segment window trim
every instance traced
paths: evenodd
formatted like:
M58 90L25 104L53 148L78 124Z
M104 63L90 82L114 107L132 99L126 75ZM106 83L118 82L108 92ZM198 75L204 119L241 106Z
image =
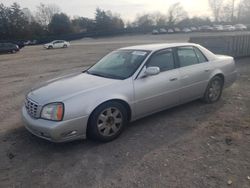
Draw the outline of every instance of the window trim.
M195 48L199 49L197 47L190 45L184 45L186 46L181 46L175 47L175 53L176 59L178 63L178 68L180 68L188 67L200 64L203 64L199 62L199 59L196 52L195 52L194 48ZM180 61L178 53L178 49L181 48L186 48L184 47L189 47L193 49L195 55L198 63L187 66L183 66L183 67L180 65ZM206 57L202 52L201 52L204 56L205 57Z
M144 67L145 67L155 54L162 52L160 51L172 50L174 62L174 69L162 71L163 72L174 70L180 67L178 67L178 62L176 60L175 54L174 50L175 52L175 47L167 47L169 48L165 48L158 50L157 50L152 53L151 54L144 63L140 69L140 70L135 77L134 80L138 79L138 78L142 71Z
M170 53L172 53L173 60L174 68L169 70L160 71L160 73L163 72L170 71L176 69L176 65L174 56L174 52L172 48L170 48L166 49L160 50L150 56L150 57L144 65L144 66L148 67L147 66L155 55L157 55L161 53L167 52L169 50Z
M202 54L206 61L204 62L199 62L202 63L206 63L210 61L208 59L201 50L197 47L193 46L195 52L197 56L198 60L199 58L196 51L195 50L196 49L197 50Z

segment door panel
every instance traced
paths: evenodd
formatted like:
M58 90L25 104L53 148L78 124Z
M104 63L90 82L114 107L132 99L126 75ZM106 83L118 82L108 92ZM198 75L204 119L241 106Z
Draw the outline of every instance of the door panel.
M140 78L134 81L135 101L136 115L139 116L143 116L168 107L168 106L172 106L179 103L180 99L179 94L179 89L180 85L179 78L180 80L179 71L175 69L173 70L166 71L154 76L144 77L145 78Z
M181 91L181 97L182 101L186 101L194 99L202 96L204 93L208 83L208 80L210 71L210 67L209 63L201 63L203 64L199 64L185 67L180 68L179 71L181 76L180 80L181 84L181 88L180 93Z
M211 71L211 67L209 62L203 62L207 60L204 58L206 57L202 58L202 54L197 54L197 53L193 47L180 47L177 52L178 58L180 65L179 71L180 75L180 80L181 88L180 93L181 101L183 102L192 100L201 97L204 93L208 83L209 76Z

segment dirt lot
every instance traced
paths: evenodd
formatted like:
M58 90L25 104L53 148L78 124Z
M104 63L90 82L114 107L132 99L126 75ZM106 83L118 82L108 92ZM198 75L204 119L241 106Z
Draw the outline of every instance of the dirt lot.
M76 141L71 143L53 144L35 137L24 129L20 116L20 108L26 92L38 82L52 78L59 75L75 71L80 71L92 64L102 56L113 49L134 44L173 41L188 41L187 35L167 37L145 35L147 36L118 37L94 40L90 39L75 41L69 49L45 50L38 46L24 48L19 54L0 55L0 143L0 187L118 187L158 187L199 188L210 187L214 188L223 187L250 188L250 145L250 58L237 60L237 67L239 74L238 80L232 87L225 90L221 99L218 103L209 105L196 101L162 112L132 123L118 139L110 143L102 144L91 141ZM229 179L233 184L228 185Z

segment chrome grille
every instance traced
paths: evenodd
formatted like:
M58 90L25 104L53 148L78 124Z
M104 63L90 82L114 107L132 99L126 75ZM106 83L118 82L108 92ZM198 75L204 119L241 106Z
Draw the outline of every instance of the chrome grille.
M35 118L39 118L40 112L39 105L35 102L27 98L25 102L25 106L28 113L31 117Z

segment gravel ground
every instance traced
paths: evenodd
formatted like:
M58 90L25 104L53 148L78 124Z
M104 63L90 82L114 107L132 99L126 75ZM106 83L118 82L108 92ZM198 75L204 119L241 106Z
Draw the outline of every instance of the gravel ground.
M203 188L207 187L216 188L221 187L250 188L250 58L236 60L239 74L238 80L232 87L225 89L222 98L218 103L209 105L196 101L153 115L130 124L122 135L116 140L110 143L102 144L91 141L76 141L71 143L55 144L36 138L24 129L20 116L20 108L26 92L37 83L60 75L82 70L96 61L105 54L114 49L134 44L139 44L157 42L175 41L180 42L189 40L187 35L158 36L146 35L142 36L131 36L97 39L86 39L78 41L74 41L69 49L45 50L40 46L26 47L18 54L0 55L0 136L0 187L108 187L129 187L154 187Z

